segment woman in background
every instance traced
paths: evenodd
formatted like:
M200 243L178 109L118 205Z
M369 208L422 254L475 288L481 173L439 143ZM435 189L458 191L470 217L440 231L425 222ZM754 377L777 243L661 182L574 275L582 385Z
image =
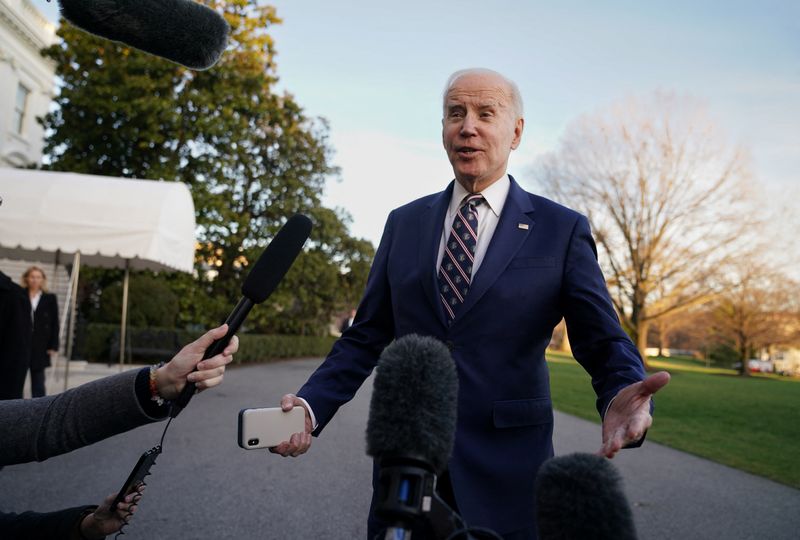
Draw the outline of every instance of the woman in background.
M31 344L30 369L31 377L31 389L32 397L41 397L45 395L45 369L50 366L50 356L57 354L59 346L59 328L57 299L55 295L46 292L46 277L43 270L36 266L30 266L23 275L23 285L26 289L30 299L33 328Z

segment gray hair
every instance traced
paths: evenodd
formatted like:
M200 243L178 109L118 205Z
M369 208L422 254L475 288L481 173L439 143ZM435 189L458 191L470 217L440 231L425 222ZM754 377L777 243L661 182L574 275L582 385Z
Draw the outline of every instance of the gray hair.
M512 108L516 118L522 118L524 113L523 108L523 101L518 87L515 82L498 72L487 68L469 68L456 71L449 77L445 86L443 94L443 105L446 101L448 92L459 78L468 75L493 75L499 77L507 86L511 94Z

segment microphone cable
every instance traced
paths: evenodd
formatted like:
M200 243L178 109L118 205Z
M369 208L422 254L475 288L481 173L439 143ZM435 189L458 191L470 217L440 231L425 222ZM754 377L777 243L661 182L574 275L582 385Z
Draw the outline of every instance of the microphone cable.
M445 540L503 540L501 536L492 530L484 527L469 527L469 526L455 531L448 536Z
M444 539L435 539L438 540L503 540L503 538L493 530L487 528L475 526L473 527L468 526L454 531ZM385 536L386 532L384 530L379 532L375 535L373 540L382 540Z

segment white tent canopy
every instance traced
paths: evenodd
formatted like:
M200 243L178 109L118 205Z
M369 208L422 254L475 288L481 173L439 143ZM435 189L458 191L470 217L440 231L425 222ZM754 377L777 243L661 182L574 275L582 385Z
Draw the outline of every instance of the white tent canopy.
M182 183L124 179L69 173L0 168L0 197L4 198L0 211L0 258L52 261L59 250L65 257L81 252L82 262L91 266L124 267L128 259L131 268L158 270L170 269L191 272L193 268L195 241L194 205L188 188Z
M125 268L121 321L120 367L123 363L126 338L127 301L130 269L171 270L191 272L193 268L195 245L195 229L194 206L188 188L181 183L125 179L70 173L0 168L0 258L57 262L59 258L71 257L73 261L70 290L67 294L70 307L70 330L67 339L64 388L67 388L79 271L81 263L93 266ZM60 326L63 333L66 323L65 316Z

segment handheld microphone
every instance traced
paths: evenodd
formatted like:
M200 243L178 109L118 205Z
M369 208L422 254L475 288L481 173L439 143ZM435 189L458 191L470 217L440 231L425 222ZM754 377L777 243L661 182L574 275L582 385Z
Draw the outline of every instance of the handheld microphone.
M292 265L310 234L312 226L310 219L303 215L297 214L289 218L266 248L246 278L241 288L243 296L225 321L229 325L226 335L212 343L206 351L203 358L210 358L222 352L246 318L253 306L266 300L273 292ZM188 382L171 406L170 417L175 418L188 403L195 392L196 384Z
M389 524L385 538L401 539L410 538L412 528L426 530L425 538L445 538L456 531L465 529L461 518L446 505L435 492L436 475L444 470L452 452L456 423L458 384L455 365L446 346L434 338L411 334L398 339L384 349L378 362L366 433L367 454L376 459L380 467L378 497L375 509L376 516Z
M536 481L537 521L540 540L636 540L636 534L630 506L623 489L621 476L608 459L596 455L584 453L575 453L551 459L544 463L538 472Z
M58 0L62 16L76 26L87 32L110 40L119 42L196 70L208 69L216 63L227 45L230 28L224 18L211 8L191 0Z

